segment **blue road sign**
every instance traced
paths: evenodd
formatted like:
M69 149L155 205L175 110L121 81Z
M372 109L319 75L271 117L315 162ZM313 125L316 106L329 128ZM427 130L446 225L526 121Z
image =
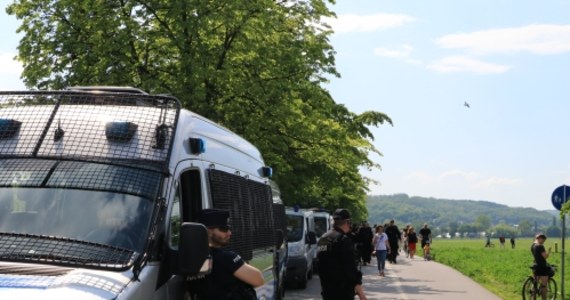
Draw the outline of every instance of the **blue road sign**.
M562 185L555 189L553 193L552 194L552 203L554 207L558 210L561 210L562 205L567 202L570 197L570 186Z

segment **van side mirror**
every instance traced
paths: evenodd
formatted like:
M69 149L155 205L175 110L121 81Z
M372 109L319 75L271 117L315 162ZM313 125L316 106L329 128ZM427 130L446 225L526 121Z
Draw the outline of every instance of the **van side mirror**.
M310 231L309 233L308 231L307 238L307 243L310 245L316 244L317 243L316 236L315 232Z
M281 229L277 229L275 232L275 238L276 244L275 242L276 248L276 249L280 249L283 245L284 241L284 234L282 230Z
M209 258L210 252L208 240L208 233L206 227L199 223L185 222L181 225L180 232L180 240L178 250L178 274L188 276L193 276L202 273L209 273L211 270L211 259Z

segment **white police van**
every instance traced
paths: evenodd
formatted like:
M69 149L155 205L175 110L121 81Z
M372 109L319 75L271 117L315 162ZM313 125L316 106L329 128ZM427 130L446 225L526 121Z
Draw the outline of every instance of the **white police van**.
M265 165L260 153L252 144L225 128L180 107L179 101L171 96L150 95L133 88L88 87L59 91L0 92L0 299L188 299L192 291L187 291L187 280L200 277L211 270L206 228L193 222L201 209L214 207L229 210L233 229L231 247L247 261L262 271L267 284L257 289L259 299L272 299L276 297L278 283L274 258L276 240L271 189L268 179L272 170Z
M315 231L317 242L320 240L321 236L327 232L332 229L332 218L331 214L327 211L323 209L313 209L314 215ZM318 264L317 253L315 252L314 260L313 262L314 266L313 268L314 272L318 273Z
M280 190L276 182L270 179L270 184L272 189L273 205L273 214L276 233L276 253L275 257L276 273L275 287L276 291L276 299L280 300L285 297L284 279L286 275L286 265L288 258L288 242L286 237L287 227L287 218L285 212L285 207L282 199Z
M312 278L314 265L313 262L316 255L317 247L317 243L314 224L314 213L310 210L303 210L296 207L286 209L287 223L287 231L288 253L287 268L285 277L285 281L290 284L295 284L300 288L306 288L308 280Z

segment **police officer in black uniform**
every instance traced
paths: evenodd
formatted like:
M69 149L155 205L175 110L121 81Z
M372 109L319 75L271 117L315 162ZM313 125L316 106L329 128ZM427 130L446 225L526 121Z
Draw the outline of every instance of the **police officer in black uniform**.
M338 209L333 213L334 227L320 238L318 245L318 267L321 284L323 300L353 300L356 292L361 300L366 300L362 286L362 273L358 271L355 264L354 245L352 241L347 235L350 230L350 213L345 209Z
M190 285L194 299L205 300L244 299L256 299L254 287L258 287L264 284L264 280L261 272L256 268L246 263L237 253L225 248L229 243L231 236L231 230L228 224L229 212L225 210L215 209L204 209L199 214L198 221L207 227L212 260L212 272L203 280L199 280Z

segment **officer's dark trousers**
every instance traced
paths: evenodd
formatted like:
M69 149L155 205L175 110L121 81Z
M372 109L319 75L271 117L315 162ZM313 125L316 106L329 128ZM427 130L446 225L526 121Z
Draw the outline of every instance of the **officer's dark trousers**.
M398 240L389 240L389 242L391 249L389 250L391 250L388 256L388 260L393 263L396 263L396 261L398 253Z
M372 246L369 244L366 244L362 245L361 249L360 249L363 262L368 263L370 263L371 259Z

